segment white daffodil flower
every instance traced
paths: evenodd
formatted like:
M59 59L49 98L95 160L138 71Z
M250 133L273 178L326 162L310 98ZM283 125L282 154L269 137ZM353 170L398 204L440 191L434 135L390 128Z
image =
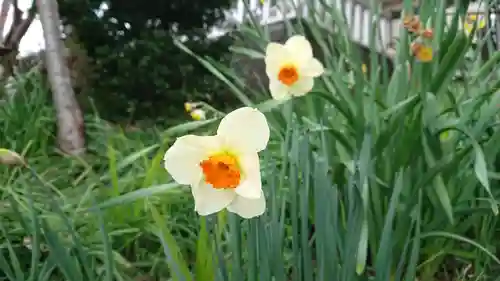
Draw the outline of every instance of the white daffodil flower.
M324 68L320 61L314 58L311 45L304 36L297 35L288 39L285 44L273 43L267 44L265 60L266 68L266 72L270 80L269 88L273 98L277 100L285 100L295 96L301 96L306 94L313 89L314 82L314 78L319 76L324 73Z
M215 136L202 136L188 135L178 138L165 154L164 158L165 168L177 183L191 186L195 204L195 211L202 216L218 212L225 208L229 211L237 214L244 218L250 218L261 215L265 210L266 205L262 187L258 153L266 148L270 134L270 130L265 115L256 109L248 107L243 107L226 115L222 120Z

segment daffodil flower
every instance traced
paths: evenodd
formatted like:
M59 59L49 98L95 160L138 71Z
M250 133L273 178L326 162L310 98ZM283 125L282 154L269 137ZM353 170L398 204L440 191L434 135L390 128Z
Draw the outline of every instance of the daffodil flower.
M422 44L423 43L413 42L411 46L411 50L413 54L414 54L418 61L423 62L428 62L432 60L433 58L433 51L432 47Z
M423 46L416 54L416 58L421 62L430 62L433 58L433 52L432 47L428 46Z
M477 29L481 29L485 28L486 24L486 20L485 20L484 16L480 16L473 14L472 15L468 15L464 23L464 28L467 34L470 34L472 31L477 21Z
M406 15L403 19L403 26L410 32L415 33L419 33L422 25L418 16L412 15Z
M194 199L196 212L203 216L219 212L225 208L230 212L235 213L244 218L250 218L261 215L265 210L266 205L262 187L258 153L266 148L270 133L269 127L265 115L256 109L248 107L243 107L228 114L222 119L215 136L202 136L188 135L178 138L165 154L164 159L165 167L175 181L180 184L190 185Z
M191 111L190 114L193 120L199 121L200 120L205 120L206 118L206 114L204 110L200 109L195 109Z
M320 61L314 58L311 45L304 36L297 35L288 39L285 44L273 43L267 44L265 60L266 68L266 72L270 80L269 88L273 98L277 100L285 100L295 96L301 96L306 94L313 89L314 82L314 78L319 76L324 73L324 68Z

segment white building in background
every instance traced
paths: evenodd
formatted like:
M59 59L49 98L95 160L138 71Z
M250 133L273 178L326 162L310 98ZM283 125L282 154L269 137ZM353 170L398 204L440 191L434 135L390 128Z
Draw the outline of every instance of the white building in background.
M238 25L253 19L259 24L264 25L271 25L298 18L310 18L315 17L318 22L322 22L327 26L333 26L331 17L326 11L323 5L327 5L330 9L335 8L343 13L345 17L351 39L365 47L369 47L370 30L374 24L376 24L373 14L368 6L370 1L364 0L259 0L239 0L235 8L227 13L228 22L223 29L214 29L211 36L216 37L225 33L224 29L238 26ZM378 51L385 53L392 40L398 37L401 24L401 18L391 18L384 16L380 16L378 23L378 32L375 45ZM384 10L387 14L401 9L402 5L402 0L377 0L384 5ZM469 5L469 13L481 14L487 17L488 11L488 7L483 3L474 2ZM500 16L496 17L494 13L490 13L489 22L491 26L499 26ZM454 6L447 8L448 19L451 20L455 10ZM500 13L500 0L497 8L496 6L496 13ZM500 42L500 31L497 31L497 42ZM419 0L413 0L418 4Z
M227 13L228 21L226 28L236 27L242 23L254 20L261 25L272 25L299 18L310 18L314 17L317 21L322 23L327 27L334 27L332 16L326 11L335 8L339 11L343 11L348 26L350 31L350 36L353 41L367 47L369 46L370 30L373 24L377 24L374 15L366 4L362 4L359 0L284 0L266 1L256 0L239 0L235 8ZM378 21L379 26L375 44L377 50L383 51L390 42L393 35L391 22L388 18L381 16ZM210 35L215 38L225 33L223 29L215 28ZM330 6L330 9L325 9L324 5Z

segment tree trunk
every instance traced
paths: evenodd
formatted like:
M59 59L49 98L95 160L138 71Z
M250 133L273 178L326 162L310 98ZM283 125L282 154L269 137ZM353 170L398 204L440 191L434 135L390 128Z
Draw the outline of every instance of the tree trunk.
M45 52L46 56L46 62L48 75L52 90L54 103L57 113L58 133L57 133L59 148L65 153L72 155L76 155L84 152L85 148L84 130L82 114L81 110L77 102L71 83L68 67L63 57L63 46L61 38L60 21L57 0L36 0L36 2L42 26L46 48Z

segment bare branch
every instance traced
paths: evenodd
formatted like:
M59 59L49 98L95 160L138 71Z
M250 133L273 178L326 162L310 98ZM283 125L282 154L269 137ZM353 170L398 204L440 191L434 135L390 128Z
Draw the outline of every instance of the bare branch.
M2 3L0 13L0 42L3 42L4 37L3 35L5 27L6 20L10 9L11 4L11 0L4 0Z
M32 6L28 11L28 15L26 19L19 21L14 25L14 21L9 32L5 38L3 44L5 48L17 49L21 40L31 25L34 20L36 16L36 6L33 0ZM12 1L18 1L14 0Z
M18 0L12 0L13 7L14 11L13 16L13 21L12 25L13 27L17 26L22 19L22 12L19 8L18 4Z
M18 26L14 27L16 29L14 29L11 37L8 43L10 44L9 47L13 48L17 48L20 42L20 41L27 31L32 23L36 16L35 10L31 8L28 14L28 17L21 22Z

